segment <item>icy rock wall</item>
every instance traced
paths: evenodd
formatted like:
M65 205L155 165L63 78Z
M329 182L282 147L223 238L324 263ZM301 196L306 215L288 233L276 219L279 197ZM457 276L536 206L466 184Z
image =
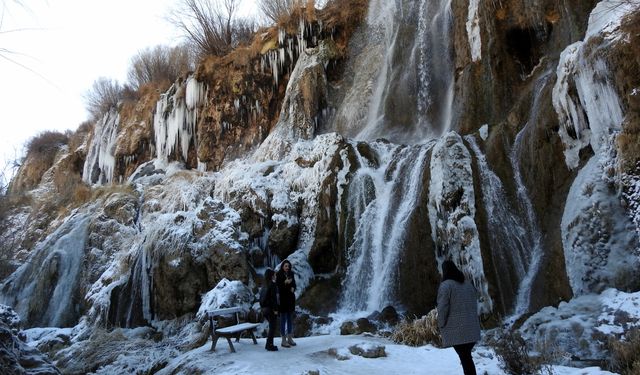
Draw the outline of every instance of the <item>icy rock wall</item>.
M82 177L85 182L92 185L95 184L99 185L113 183L113 174L116 162L115 155L116 142L120 116L117 110L112 108L96 123L93 135L86 156Z
M85 254L90 216L86 214L77 214L72 216L44 241L38 245L29 261L25 263L3 283L0 293L0 301L14 307L27 324L39 326L67 326L75 324L81 313L80 303L82 286L81 281L82 264Z
M158 159L168 162L170 157L174 152L179 153L183 161L189 160L189 149L198 144L195 138L198 119L198 112L206 96L206 86L197 81L192 75L183 82L176 82L166 93L161 95L160 99L157 103L154 118L155 147Z
M433 149L430 169L431 175L429 190L429 221L432 228L432 235L437 247L436 253L439 266L445 259L451 259L463 270L477 288L480 298L480 310L484 313L489 313L493 308L493 302L490 296L484 269L477 226L474 220L476 211L471 162L471 156L459 135L452 131L440 138Z
M601 292L606 286L631 287L629 274L640 265L640 244L632 222L620 203L619 178L615 172L616 161L615 140L621 129L624 113L615 87L614 74L599 52L625 37L619 30L621 16L635 8L630 4L617 5L610 1L603 1L592 11L585 40L571 45L562 53L557 72L557 80L553 93L553 103L561 123L560 136L565 145L565 161L570 168L580 168L579 152L586 147L590 147L594 154L579 171L568 195L562 220L562 235L567 271L574 294L579 295L591 292Z

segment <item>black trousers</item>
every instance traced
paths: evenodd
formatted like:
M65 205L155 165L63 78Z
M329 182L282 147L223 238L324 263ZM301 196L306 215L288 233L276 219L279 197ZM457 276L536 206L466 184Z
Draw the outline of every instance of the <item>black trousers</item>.
M459 357L464 371L464 375L476 375L476 370L475 365L473 361L471 353L474 346L475 342L471 343L463 344L453 346Z
M277 318L276 314L272 311L269 310L269 311L265 313L265 317L269 323L268 334L266 342L266 346L267 348L273 346L274 337L276 329L277 322Z

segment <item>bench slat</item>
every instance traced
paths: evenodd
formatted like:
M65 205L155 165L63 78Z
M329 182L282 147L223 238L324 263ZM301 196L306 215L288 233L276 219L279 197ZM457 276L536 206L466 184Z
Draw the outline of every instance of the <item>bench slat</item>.
M216 329L215 332L219 334L229 334L236 333L241 331L250 330L257 328L260 325L256 323L241 323L239 324L227 327Z
M208 316L211 317L219 316L224 315L229 315L235 313L244 311L242 307L230 307L232 308L227 308L212 310L207 311Z

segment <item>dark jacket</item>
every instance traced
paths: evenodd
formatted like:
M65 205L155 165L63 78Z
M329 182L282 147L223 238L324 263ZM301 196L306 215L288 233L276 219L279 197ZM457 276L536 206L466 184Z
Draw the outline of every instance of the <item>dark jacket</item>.
M280 306L281 312L295 312L295 293L296 288L295 275L292 271L286 272L282 269L280 269L277 274L276 278L276 282L280 296ZM291 281L288 285L286 281L288 277Z
M260 304L263 314L266 315L281 310L279 309L278 296L277 285L271 281L271 277L267 277L269 278L265 278L265 284L262 288L260 295Z

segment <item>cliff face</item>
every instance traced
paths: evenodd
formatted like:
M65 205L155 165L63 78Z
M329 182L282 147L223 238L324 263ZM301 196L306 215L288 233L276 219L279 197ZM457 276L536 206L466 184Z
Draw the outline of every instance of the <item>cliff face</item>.
M46 201L45 187L59 176L81 176L87 185L77 184L62 193L77 197L48 210L15 204L2 223L24 223L26 230L13 233L21 239L12 250L17 264L32 259L5 280L0 292L3 302L13 304L29 325L74 325L84 316L93 324L136 326L197 312L202 296L224 278L239 280L253 289L260 280L258 273L288 257L297 271L300 302L312 313L374 311L393 304L410 313L424 314L434 307L441 261L453 258L465 271L481 295L481 310L492 325L507 315L534 312L543 307L612 287L627 291L639 290L640 279L634 271L640 264L639 152L640 66L640 11L635 3L560 1L447 2L371 0L368 5L358 0L349 10L331 5L323 11L301 10L290 20L257 36L253 44L222 58L205 59L194 74L179 79L164 94L148 87L139 100L106 114L80 146L62 148L54 162L31 168L31 154L12 185L39 201ZM38 315L40 303L61 292L69 303Z

